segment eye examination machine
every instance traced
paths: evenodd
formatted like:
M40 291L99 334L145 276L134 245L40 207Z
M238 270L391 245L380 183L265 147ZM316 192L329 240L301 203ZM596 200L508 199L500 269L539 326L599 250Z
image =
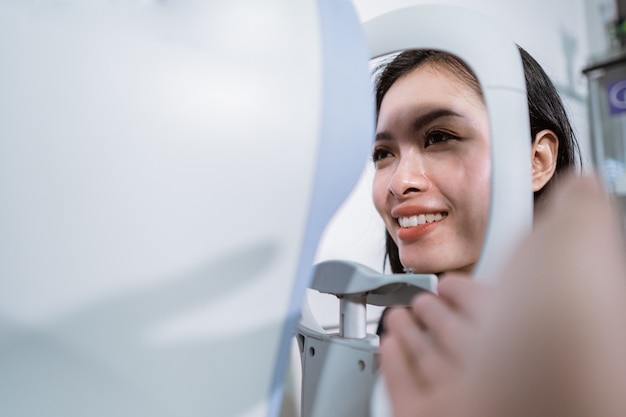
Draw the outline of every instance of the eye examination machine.
M0 416L241 417L384 415L384 382L378 377L376 355L379 340L365 329L365 305L404 305L420 290L436 291L436 276L408 274L382 275L356 263L338 260L312 264L324 227L354 187L370 154L375 122L369 59L409 48L432 48L452 52L470 65L480 81L490 118L492 169L490 219L476 277L490 277L532 222L527 106L521 60L515 44L482 17L461 9L442 6L416 6L390 12L362 24L348 0L290 1L67 1L0 0ZM317 322L304 299L308 288L340 297L340 331L329 335ZM291 383L286 377L293 340L298 344L302 369L301 404L285 409L283 395Z

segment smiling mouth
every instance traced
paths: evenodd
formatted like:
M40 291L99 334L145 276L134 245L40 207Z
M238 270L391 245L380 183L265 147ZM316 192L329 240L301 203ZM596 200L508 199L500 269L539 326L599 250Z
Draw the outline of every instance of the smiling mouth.
M398 217L397 221L401 228L410 228L429 223L432 223L440 221L447 217L448 213L446 212L440 212L442 213L423 214L415 215L407 217Z

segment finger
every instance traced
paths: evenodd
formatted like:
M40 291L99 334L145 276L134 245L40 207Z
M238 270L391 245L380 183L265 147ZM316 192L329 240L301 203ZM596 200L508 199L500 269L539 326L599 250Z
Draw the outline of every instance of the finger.
M446 274L438 283L438 293L440 298L453 308L459 311L466 319L474 320L487 296L488 288L485 284L477 281L466 275L450 275Z
M445 356L446 361L450 359L459 360L462 354L462 347L465 343L469 329L468 321L459 312L454 310L442 300L431 294L423 293L425 294L415 297L412 303L412 311L416 320L428 331L431 341L431 343L438 352L438 356Z
M420 389L411 370L412 369L407 360L406 353L398 339L395 336L387 334L381 341L380 351L381 371L384 377L392 407L395 416L399 416L408 410L414 410L413 402Z
M390 310L385 319L385 324L387 331L398 339L402 346L411 356L416 362L419 357L426 354L431 350L428 345L432 343L424 334L424 330L416 320L407 308L398 308Z
M421 361L433 355L439 355L433 343L431 336L424 331L418 324L409 310L404 308L391 310L387 315L386 320L387 334L395 338L401 349L403 350L407 365L414 376L416 383L424 389L432 383L430 375L424 374L421 368Z

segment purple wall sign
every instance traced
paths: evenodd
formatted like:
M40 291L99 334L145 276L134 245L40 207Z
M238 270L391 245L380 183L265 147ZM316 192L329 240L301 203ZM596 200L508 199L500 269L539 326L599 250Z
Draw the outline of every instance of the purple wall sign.
M626 112L626 78L621 80L615 81L607 84L607 92L610 114L613 115L621 114Z

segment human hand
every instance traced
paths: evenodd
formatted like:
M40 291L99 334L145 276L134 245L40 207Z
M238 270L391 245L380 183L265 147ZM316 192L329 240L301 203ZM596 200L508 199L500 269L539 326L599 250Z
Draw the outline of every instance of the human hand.
M445 276L440 280L438 287L439 296L429 293L422 293L415 297L410 309L398 308L389 311L385 318L386 332L380 345L381 369L385 377L395 416L448 415L455 404L450 401L449 395L456 391L454 384L458 376L464 373L473 334L478 326L479 313L489 290L486 285L471 279L467 276L457 274Z
M626 273L623 223L601 186L595 180L587 178L569 178L550 201L533 231L520 245L491 287L479 290L473 295L471 287L479 283L461 278L442 281L440 299L426 295L417 297L410 311L394 311L387 319L388 332L381 344L381 365L395 416L464 417L518 417L526 416L547 417L571 415L611 417L622 416L626 407L626 398L622 392L626 382ZM469 284L460 298L450 289L461 288L464 282Z
M546 417L571 415L607 417L624 415L626 400L623 391L626 384L626 256L621 215L598 181L592 178L572 177L561 183L538 220L531 235L521 244L497 281L492 293L493 304L486 310L484 332L476 337L476 355L467 371L473 383L466 386L473 411L464 415L485 417L498 416L517 417L527 416Z

